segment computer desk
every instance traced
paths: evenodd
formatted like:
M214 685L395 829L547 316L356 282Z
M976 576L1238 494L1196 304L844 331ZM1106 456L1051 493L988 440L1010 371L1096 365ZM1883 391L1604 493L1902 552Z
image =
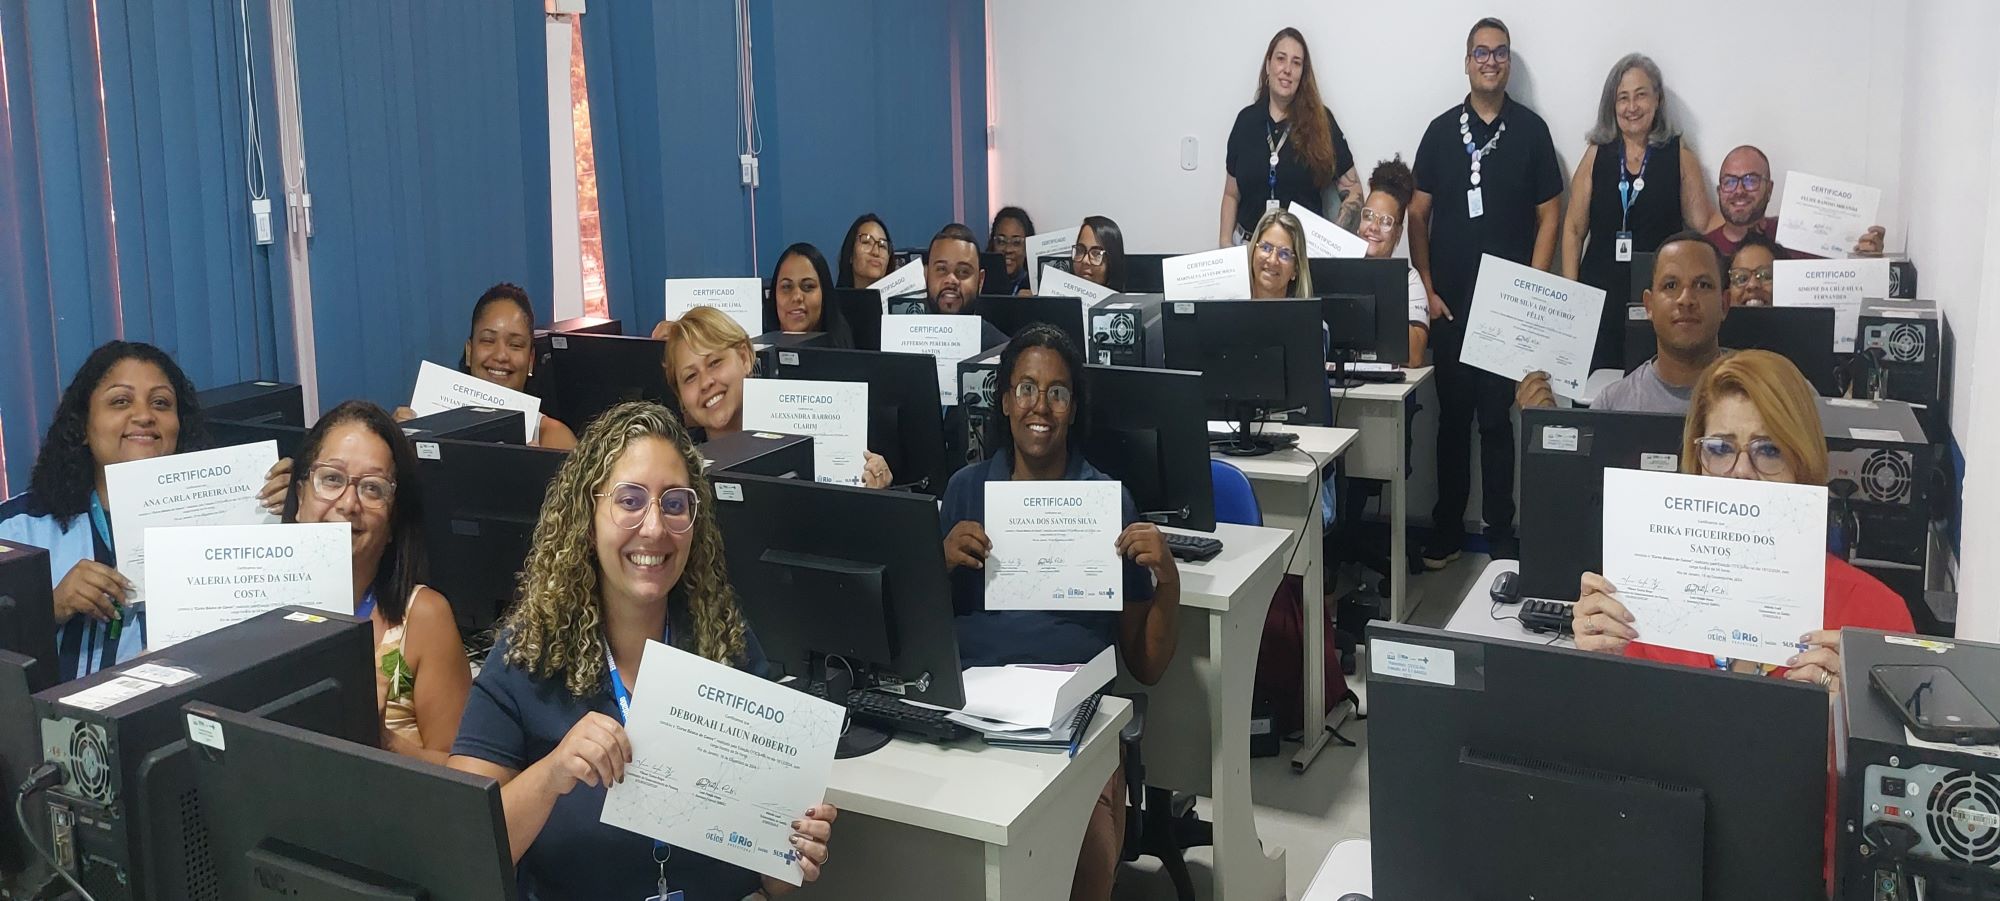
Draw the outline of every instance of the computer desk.
M1264 901L1285 896L1285 851L1259 841L1254 817L1249 754L1249 710L1264 622L1296 534L1288 529L1220 524L1213 536L1225 543L1222 552L1205 563L1180 562L1181 592L1180 634L1174 660L1156 686L1142 686L1121 673L1119 690L1146 692L1149 700L1142 756L1148 785L1210 797L1213 832L1213 898Z
M1330 851L1299 901L1336 901L1350 894L1372 896L1372 842L1364 837L1338 842Z
M1088 816L1120 762L1119 735L1132 716L1130 701L1106 696L1075 758L1066 753L989 747L976 737L945 745L899 738L871 754L835 761L825 799L840 809L832 861L810 892L814 899L1067 898Z
M1476 636L1564 647L1575 647L1570 638L1528 631L1513 617L1518 611L1518 605L1500 605L1496 608L1490 597L1490 588L1494 579L1502 573L1519 571L1519 562L1514 560L1492 560L1474 582L1446 625L1445 630Z
M1336 426L1359 430L1363 437L1347 456L1347 475L1388 482L1387 502L1390 537L1389 573L1391 618L1398 623L1406 621L1410 612L1408 605L1408 480L1406 462L1408 458L1408 398L1433 376L1433 367L1405 369L1405 381L1398 383L1368 383L1349 389L1331 389Z
M1305 585L1304 702L1303 746L1293 757L1293 770L1303 772L1327 744L1331 735L1325 716L1325 660L1322 652L1325 622L1323 539L1320 486L1325 470L1353 444L1360 434L1356 429L1273 423L1270 430L1297 433L1297 447L1258 457L1235 457L1217 454L1212 457L1236 465L1250 480L1266 526L1293 531L1297 545L1284 549L1288 560L1285 572L1302 576ZM1211 422L1211 431L1227 430L1227 423Z

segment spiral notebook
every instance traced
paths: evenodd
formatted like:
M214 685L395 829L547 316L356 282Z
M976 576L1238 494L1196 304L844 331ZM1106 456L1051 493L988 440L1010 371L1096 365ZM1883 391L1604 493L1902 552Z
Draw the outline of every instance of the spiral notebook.
M1044 750L1069 750L1074 756L1076 741L1084 735L1100 704L1102 694L1092 694L1079 705L1072 715L1061 719L1048 729L1021 729L998 723L993 724L996 728L992 731L980 730L986 743L993 746ZM1017 731L1002 731L1011 728Z

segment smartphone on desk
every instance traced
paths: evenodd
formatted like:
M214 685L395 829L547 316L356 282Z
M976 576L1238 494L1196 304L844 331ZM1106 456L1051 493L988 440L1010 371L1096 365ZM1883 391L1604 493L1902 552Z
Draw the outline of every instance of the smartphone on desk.
M1923 741L1963 745L2000 743L2000 722L1947 667L1934 665L1877 665L1870 668L1870 685L1894 705L1912 734Z

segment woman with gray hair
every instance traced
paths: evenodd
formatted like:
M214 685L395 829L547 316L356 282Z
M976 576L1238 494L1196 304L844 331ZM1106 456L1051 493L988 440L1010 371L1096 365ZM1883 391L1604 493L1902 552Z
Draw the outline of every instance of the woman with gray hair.
M1699 160L1682 142L1659 68L1649 57L1633 52L1616 61L1606 78L1594 127L1587 135L1588 144L1572 179L1560 253L1562 276L1605 290L1606 298L1592 368L1623 368L1622 353L1626 304L1642 300L1631 295L1631 262L1637 253L1652 253L1665 238L1693 224L1706 224L1713 215Z

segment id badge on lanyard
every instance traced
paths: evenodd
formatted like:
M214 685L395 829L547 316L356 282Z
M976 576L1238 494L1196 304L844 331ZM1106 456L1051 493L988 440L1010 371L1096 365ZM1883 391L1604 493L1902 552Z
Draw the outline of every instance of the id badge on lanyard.
M1290 129L1289 124L1283 134L1273 138L1267 124L1267 145L1270 150L1268 161L1267 198L1265 202L1266 213L1280 208L1280 200L1276 197L1277 185L1276 169L1280 160L1279 152L1288 141Z
M1615 234L1615 262L1632 262L1634 254L1634 234L1629 229L1629 212L1645 186L1645 172L1649 164L1652 148L1647 146L1637 178L1628 179L1623 154L1621 149L1619 190L1621 209L1621 230Z
M665 843L655 840L652 857L658 868L658 876L655 895L646 897L643 901L685 901L685 892L670 890L666 874L666 865L672 854L672 848ZM631 695L622 682L615 662L610 653L607 640L606 653L607 673L621 726L628 720L631 703ZM663 643L669 643L670 634L663 636Z

